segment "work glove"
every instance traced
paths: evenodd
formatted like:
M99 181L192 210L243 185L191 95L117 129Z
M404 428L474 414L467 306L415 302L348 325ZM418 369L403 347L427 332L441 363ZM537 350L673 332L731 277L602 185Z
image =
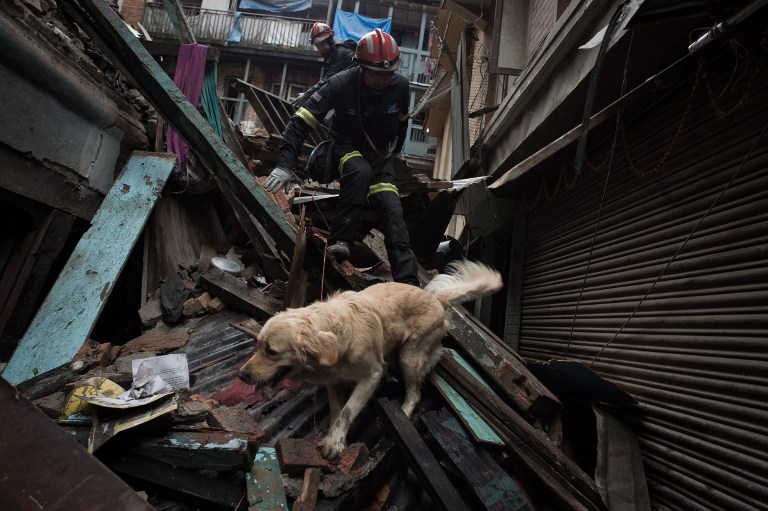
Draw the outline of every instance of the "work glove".
M294 176L292 172L281 167L276 167L269 175L264 185L265 189L272 193L276 193L282 188L287 194L291 181Z
M301 93L297 95L297 96L291 103L292 106L297 107L301 106L305 101L305 93Z

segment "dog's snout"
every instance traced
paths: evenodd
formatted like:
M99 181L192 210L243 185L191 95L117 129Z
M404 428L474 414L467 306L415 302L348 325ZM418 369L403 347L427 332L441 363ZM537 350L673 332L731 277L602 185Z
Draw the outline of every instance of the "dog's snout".
M248 384L253 384L250 373L245 370L241 368L239 371L238 376L242 381Z

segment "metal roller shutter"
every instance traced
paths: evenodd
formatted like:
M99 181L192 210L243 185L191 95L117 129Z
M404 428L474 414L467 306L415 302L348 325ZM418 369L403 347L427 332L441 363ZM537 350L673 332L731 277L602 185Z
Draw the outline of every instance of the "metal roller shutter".
M659 172L637 176L618 147L605 197L599 228L589 256L607 171L586 171L581 182L528 212L520 351L527 360L573 359L582 361L640 401L641 418L636 419L653 505L674 509L768 510L768 132L762 139L729 187L666 270L666 265L737 170L768 119L768 95L763 74L762 87L726 119L718 118L705 98L694 101L676 147ZM686 99L679 97L666 108L655 108L626 131L630 152L642 169L654 165L674 139ZM663 271L663 275L633 315L634 308Z

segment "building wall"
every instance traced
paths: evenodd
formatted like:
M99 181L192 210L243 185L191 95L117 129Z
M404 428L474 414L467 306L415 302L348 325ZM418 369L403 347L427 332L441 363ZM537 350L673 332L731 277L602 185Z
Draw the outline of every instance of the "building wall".
M557 16L558 4L557 0L532 0L529 7L527 54L528 61L532 57L541 43L551 30L557 20Z
M135 27L135 24L142 21L144 10L145 0L123 0L120 12L126 22L130 25Z

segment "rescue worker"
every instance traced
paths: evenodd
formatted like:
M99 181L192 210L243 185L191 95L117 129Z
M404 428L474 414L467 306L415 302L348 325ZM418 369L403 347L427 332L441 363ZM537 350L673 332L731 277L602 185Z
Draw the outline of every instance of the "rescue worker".
M417 261L411 248L395 178L392 159L399 156L406 135L409 103L409 82L404 76L395 73L400 64L399 48L393 38L378 28L360 38L353 58L360 66L334 75L292 116L283 134L276 166L265 183L265 188L274 193L290 186L292 180L301 181L291 172L303 143L311 129L316 129L329 110L336 109L332 119L332 131L335 144L333 163L339 170L340 192L335 217L331 226L328 253L338 259L348 259L350 252L350 245L355 239L359 215L367 200L377 213L382 231L394 281L419 285Z
M312 27L310 33L310 39L312 43L323 58L323 65L320 81L303 93L298 95L291 104L294 106L299 107L318 89L332 76L342 71L350 68L356 65L353 59L356 46L355 42L351 40L347 40L342 42L336 42L334 38L334 33L330 26L324 23L316 22Z

